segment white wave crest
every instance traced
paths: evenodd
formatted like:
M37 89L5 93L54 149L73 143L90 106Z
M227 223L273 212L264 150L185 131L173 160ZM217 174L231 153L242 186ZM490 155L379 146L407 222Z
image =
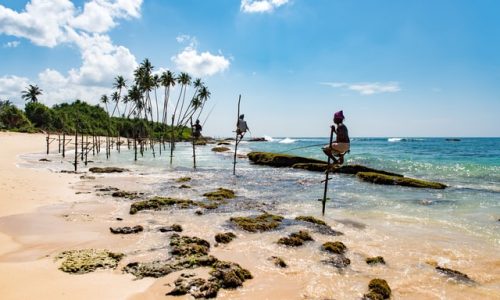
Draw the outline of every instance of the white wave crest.
M286 144L290 144L296 142L296 140L288 138L286 138L280 141L279 142L279 143Z
M402 138L388 138L388 142L399 142L403 140Z

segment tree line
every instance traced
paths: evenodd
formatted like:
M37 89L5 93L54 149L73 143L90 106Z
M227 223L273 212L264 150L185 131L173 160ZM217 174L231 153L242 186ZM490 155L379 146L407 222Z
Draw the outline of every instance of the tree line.
M114 91L109 95L102 95L99 102L104 106L92 105L78 99L72 103L63 103L48 107L38 101L39 97L44 92L36 85L29 85L21 94L26 103L24 111L20 110L8 100L0 100L0 129L27 132L35 132L39 130L72 133L76 130L85 134L130 137L168 139L172 141L189 138L191 130L189 124L194 120L199 119L211 94L200 78L193 80L189 74L184 72L177 75L173 72L168 70L161 73L154 73L152 64L147 58L135 69L133 81L129 85L122 75L116 76L113 85ZM178 95L171 97L175 84L179 86Z

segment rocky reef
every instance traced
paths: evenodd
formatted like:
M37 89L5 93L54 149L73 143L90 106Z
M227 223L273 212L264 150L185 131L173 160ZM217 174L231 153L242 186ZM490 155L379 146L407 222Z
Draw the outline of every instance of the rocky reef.
M56 260L63 260L59 268L59 269L67 273L78 274L82 274L92 272L99 268L106 269L110 268L113 269L117 266L119 261L125 256L121 253L114 253L107 250L87 249L82 250L75 250L65 251L59 254L56 258Z
M131 227L127 226L123 227L111 227L109 228L112 234L131 234L138 233L144 231L143 226L139 225L138 225Z
M125 172L130 170L122 168L116 167L102 167L104 168L98 167L93 167L89 169L90 172L95 173L120 173Z
M272 256L268 259L271 260L274 264L276 266L282 268L287 268L288 266L284 260L280 257L276 256Z
M210 192L204 193L203 196L210 200L215 200L215 201L227 199L232 199L236 197L235 193L233 190L222 188L218 188L217 190Z
M230 150L230 148L222 146L217 146L219 147L215 147L211 149L211 151L218 152L226 152Z
M236 236L234 233L230 232L227 232L223 233L219 233L215 235L215 240L216 242L226 244L232 241Z
M272 230L277 228L281 223L284 217L265 213L258 216L252 217L231 217L230 222L237 226L237 227L246 231L253 232L260 232Z
M198 205L194 201L187 199L179 199L167 197L160 197L158 196L148 200L139 201L132 204L129 211L130 214L135 214L139 211L144 210L160 210L165 207L172 206L176 206L182 208L187 208L194 205Z
M447 186L441 183L422 180L418 179L403 177L387 175L373 172L359 172L356 176L361 180L377 184L388 185L397 185L411 187L424 188L439 189L443 189L447 187Z
M370 265L381 264L385 264L385 261L383 257L381 256L378 256L374 257L369 257L365 259L366 263Z
M341 242L340 241L336 241L334 242L327 242L322 245L322 250L332 253L337 254L343 254L347 251L347 247Z
M247 154L247 155L250 160L255 164L272 166L277 167L291 167L296 164L301 163L309 163L326 164L324 161L302 157L290 155L273 153L267 152L251 152Z
M283 245L293 247L295 247L303 245L305 241L313 241L313 239L310 235L308 231L302 230L301 231L292 233L287 237L283 237L278 240L277 243Z
M365 300L378 300L389 299L391 295L391 290L387 282L383 279L375 278L370 281L368 286L369 290L368 294L364 294L362 299Z

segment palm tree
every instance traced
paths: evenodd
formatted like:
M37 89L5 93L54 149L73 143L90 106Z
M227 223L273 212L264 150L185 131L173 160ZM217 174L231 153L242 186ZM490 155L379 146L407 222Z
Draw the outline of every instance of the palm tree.
M102 95L100 99L100 102L105 104L105 108L108 115L109 115L108 104L109 100L107 95Z
M36 85L32 85L30 84L26 89L26 90L22 92L22 98L26 100L27 101L34 102L38 102L38 98L37 97L42 94L42 90Z
M203 83L200 78L197 78L197 79L193 81L193 86L195 89L193 94L192 99L190 103L186 109L181 119L182 121L186 120L186 116L190 113L190 109L194 103L196 103L197 94L199 89L199 88L203 86ZM181 107L181 112L182 110L182 105Z
M114 115L115 110L117 109L120 98L119 92L116 91L111 94L111 100L116 103L115 104L114 108L112 112L111 117L115 116ZM118 107L118 115L120 115L120 111Z
M162 123L166 123L167 119L167 111L170 93L170 87L171 87L175 86L176 82L174 73L169 70L167 71L162 73L162 74L160 78L161 84L164 88L164 105Z
M114 115L114 111L118 108L118 115L122 115L120 113L119 105L118 107L119 101L119 100L121 97L121 92L123 88L126 88L126 81L123 76L118 76L116 77L115 78L115 82L113 83L113 87L118 90L118 99L116 102L114 110L113 108L113 113Z
M191 78L188 73L182 72L177 79L177 81L180 85L181 83L181 89L179 95L174 111L174 117L171 119L173 120L175 119L175 115L177 111L178 105L180 101L182 94L183 96L183 101L181 106L181 110L182 112L182 107L184 103L185 99L185 95L187 87L191 82ZM179 113L179 118L181 114L181 112L180 111Z

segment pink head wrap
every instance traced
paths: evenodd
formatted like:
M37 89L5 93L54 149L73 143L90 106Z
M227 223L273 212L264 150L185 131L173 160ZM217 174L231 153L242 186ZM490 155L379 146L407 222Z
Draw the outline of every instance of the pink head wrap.
M343 111L342 110L337 112L334 115L334 119L339 119L344 120L345 118L343 114Z

